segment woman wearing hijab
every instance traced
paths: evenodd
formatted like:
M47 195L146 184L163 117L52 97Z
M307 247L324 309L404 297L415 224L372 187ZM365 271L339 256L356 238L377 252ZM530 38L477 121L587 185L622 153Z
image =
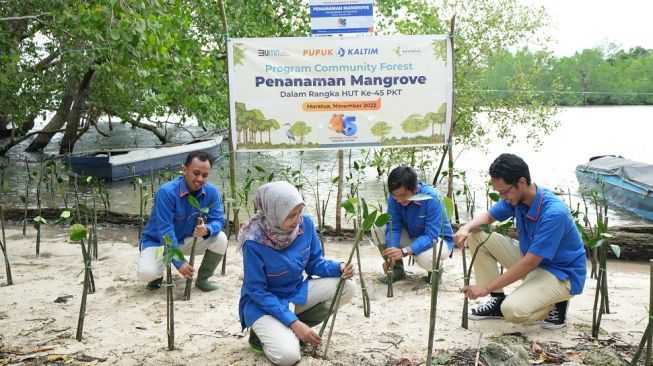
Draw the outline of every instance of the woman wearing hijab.
M326 317L340 277L350 279L354 274L354 266L323 258L322 248L311 218L303 213L305 205L298 191L290 183L279 181L263 185L257 190L255 202L258 212L243 225L238 235L238 248L243 254L244 276L239 307L239 316L243 328L250 328L249 344L254 351L263 352L271 362L277 365L291 365L301 360L300 341L318 346L321 340L319 336L311 327L321 323ZM344 284L340 305L350 302L356 290L354 282L348 279Z

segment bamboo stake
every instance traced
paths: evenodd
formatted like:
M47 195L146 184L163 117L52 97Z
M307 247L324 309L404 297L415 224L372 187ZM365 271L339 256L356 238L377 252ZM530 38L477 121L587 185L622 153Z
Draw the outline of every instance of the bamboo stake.
M192 285L193 277L186 279L186 283L184 295L184 301L188 301L191 297L191 293ZM195 250L196 245L197 241L197 237L194 237L191 247L189 262L190 266L194 268ZM202 217L198 217L197 226L200 226L204 224L204 220Z
M5 270L6 271L7 283L8 286L13 285L13 281L12 276L7 250L7 244L5 235L4 216L4 206L0 204L0 223L2 234L2 242L0 242L0 246L4 256Z

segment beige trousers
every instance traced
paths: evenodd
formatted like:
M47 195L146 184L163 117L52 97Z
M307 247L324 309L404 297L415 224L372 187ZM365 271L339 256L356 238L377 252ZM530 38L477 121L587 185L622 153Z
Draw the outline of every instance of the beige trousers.
M291 328L286 326L274 317L269 315L264 315L253 323L251 328L256 334L262 342L264 353L271 362L276 365L292 365L296 363L300 360L301 356L299 341ZM339 277L331 277L313 279L308 281L308 289L307 300L305 304L296 306L291 303L290 307L295 314L299 314L311 308L319 303L324 302L329 306L335 294ZM356 291L356 285L353 280L345 280L339 307L343 306L351 301Z
M417 264L423 269L429 272L433 271L433 247L414 256ZM385 228L381 227L372 228L373 232L371 233L373 241L377 245L380 243L385 243ZM414 238L410 238L407 229L402 229L400 240L400 248L409 246L414 240ZM445 245L441 244L442 248L441 255L441 261L443 262L451 255L451 251L445 242L441 242ZM434 244L438 241L435 239Z
M510 322L520 324L529 324L537 322L545 318L555 303L571 299L569 280L562 281L546 270L539 267L527 274L522 283L502 302L501 309L505 319ZM484 285L500 276L498 264L509 269L521 259L522 255L517 241L494 232L489 236L482 231L471 234L468 243L472 255L477 247L484 242L478 251L474 264L474 271L477 285ZM499 289L494 292L503 292L503 289Z

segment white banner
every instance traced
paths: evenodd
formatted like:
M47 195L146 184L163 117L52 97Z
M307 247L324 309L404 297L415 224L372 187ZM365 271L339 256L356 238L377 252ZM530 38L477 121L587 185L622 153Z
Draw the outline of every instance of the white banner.
M451 117L452 74L449 38L445 35L418 36L286 38L234 39L228 40L228 54L231 124L234 148L239 151L248 150L334 148L381 146L431 145L444 143L448 135Z

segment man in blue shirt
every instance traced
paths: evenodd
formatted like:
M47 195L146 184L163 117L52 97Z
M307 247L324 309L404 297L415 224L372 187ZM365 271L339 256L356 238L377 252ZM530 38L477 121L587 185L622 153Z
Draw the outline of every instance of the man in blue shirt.
M442 211L441 199L433 187L419 181L415 170L410 167L402 166L392 170L388 177L388 189L391 194L387 203L388 207L387 213L391 215L391 219L384 229L375 229L372 234L373 240L377 243L384 243L386 248L382 253L394 262L393 273L393 281L398 281L405 278L405 272L402 258L414 254L417 264L428 272L426 279L430 284L430 278L433 265L433 244L438 242L441 235L443 235L445 244L442 248L441 258L446 258L451 255L454 247L452 230L448 216ZM382 283L387 283L387 277L378 278Z
M137 273L140 280L148 283L148 289L157 289L161 286L164 268L161 255L157 255L157 249L164 245L163 237L168 234L172 242L172 247L180 249L185 255L189 255L193 241L197 238L195 253L205 255L197 272L196 286L204 291L213 291L218 287L208 281L224 256L227 246L227 237L222 231L224 224L224 216L220 194L215 186L207 182L212 166L211 156L202 150L189 153L182 168L183 175L161 186L156 193L150 217L141 238L140 247L141 251L137 267ZM174 259L173 263L181 275L186 278L192 278L196 271L188 262ZM208 214L204 215L196 208L190 205L189 196L194 196L200 208L209 208ZM199 216L204 216L204 223L198 224Z
M502 199L493 206L489 212L472 220L460 228L454 237L457 246L469 245L471 252L480 247L474 266L476 285L465 286L460 290L471 299L492 295L486 303L471 311L469 317L474 320L500 318L519 324L529 324L544 320L541 325L549 330L565 327L568 299L582 292L586 275L586 256L584 245L567 206L550 191L532 183L527 164L518 156L511 154L501 154L490 166L491 183ZM519 242L493 232L490 236L478 230L480 225L506 220L514 216ZM508 296L504 295L503 288L521 279L522 283ZM499 271L497 263L508 269L502 275Z

